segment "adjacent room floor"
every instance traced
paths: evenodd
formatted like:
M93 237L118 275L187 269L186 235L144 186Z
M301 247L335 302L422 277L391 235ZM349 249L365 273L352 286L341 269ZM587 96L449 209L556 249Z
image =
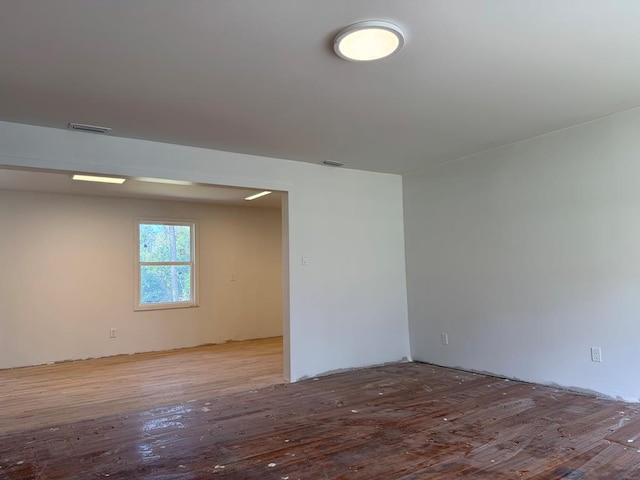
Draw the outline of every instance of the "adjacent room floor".
M124 355L34 367L0 370L0 434L72 422L208 398L215 396L258 388L283 382L282 337L132 355Z
M64 391L65 375L57 372L74 364L16 370L0 373L2 426L6 433L0 435L0 480L55 479L75 480L97 478L175 480L224 478L293 480L342 479L527 479L606 480L640 479L640 406L418 363L395 364L352 371L291 384L277 384L277 377L263 372L253 386L238 372L238 384L245 382L243 391L232 385L234 373L243 369L221 358L213 347L119 359L111 370L104 360L96 361L101 373L92 373L92 368L82 369L87 376L110 376L108 390L120 390L103 403L99 381L74 391L74 381L67 382L71 392L64 403L58 403L52 416L46 414L48 394L34 385L50 375L51 384ZM14 383L28 385L34 397L24 397L25 416L14 398ZM274 362L279 347L267 341L255 345L265 353L258 363ZM249 351L245 344L223 346L231 356L234 349ZM14 373L50 369L25 379ZM225 381L216 377L216 362L227 372ZM136 383L146 376L145 385L144 389ZM12 405L7 413L7 397Z

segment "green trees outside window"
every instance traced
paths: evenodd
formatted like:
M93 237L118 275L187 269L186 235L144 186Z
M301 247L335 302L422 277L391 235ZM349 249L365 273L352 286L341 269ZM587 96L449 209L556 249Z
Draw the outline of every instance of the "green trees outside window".
M139 307L168 306L190 306L195 304L194 263L195 250L194 245L195 224L186 222L161 222L141 220L138 224L138 239Z

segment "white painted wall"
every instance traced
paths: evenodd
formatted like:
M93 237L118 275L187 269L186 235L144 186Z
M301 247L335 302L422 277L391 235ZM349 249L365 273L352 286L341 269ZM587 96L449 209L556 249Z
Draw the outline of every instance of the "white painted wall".
M289 303L284 309L290 316L285 321L285 372L295 379L337 369L356 367L398 360L409 356L402 200L402 180L400 176L334 168L298 162L106 136L0 122L0 164L63 170L79 170L98 173L178 179L223 185L254 187L287 191L289 200L286 212L289 255L283 260ZM303 253L309 256L311 264L303 266L300 260ZM4 335L0 341L3 345L11 341Z
M0 252L0 305L1 329L0 368L39 364L55 361L177 348L224 341L272 337L282 334L281 231L280 210L274 209L242 208L199 203L37 193L0 190L0 224L3 230ZM195 308L133 312L134 297L135 221L137 217L195 219L198 223L200 306ZM117 328L117 339L109 339L109 328Z
M482 371L538 382L591 390L633 401L640 399L640 167L640 109L609 118L524 141L404 178L411 346L414 359ZM591 346L602 347L603 363L593 363L589 357ZM451 345L445 346L440 343L440 332L448 332Z

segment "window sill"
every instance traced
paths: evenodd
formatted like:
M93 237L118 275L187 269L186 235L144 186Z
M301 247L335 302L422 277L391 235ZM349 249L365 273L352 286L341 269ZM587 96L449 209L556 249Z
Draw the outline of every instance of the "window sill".
M177 302L175 303L160 303L152 304L138 305L134 307L134 311L149 311L162 310L177 309L194 308L199 307L199 304L194 302Z

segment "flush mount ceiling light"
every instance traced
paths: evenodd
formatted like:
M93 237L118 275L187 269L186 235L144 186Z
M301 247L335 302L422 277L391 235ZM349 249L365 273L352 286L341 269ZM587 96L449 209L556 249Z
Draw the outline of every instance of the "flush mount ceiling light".
M88 175L74 174L72 177L73 180L85 181L92 182L105 183L120 184L124 183L126 179L122 178L95 176Z
M349 26L340 31L335 38L334 43L334 49L337 55L346 60L353 61L371 61L381 59L389 56L395 53L401 49L404 43L404 35L401 29L396 25L392 23L384 21L363 21Z
M272 193L271 191L264 191L254 195L246 197L245 200L249 201L268 195Z

